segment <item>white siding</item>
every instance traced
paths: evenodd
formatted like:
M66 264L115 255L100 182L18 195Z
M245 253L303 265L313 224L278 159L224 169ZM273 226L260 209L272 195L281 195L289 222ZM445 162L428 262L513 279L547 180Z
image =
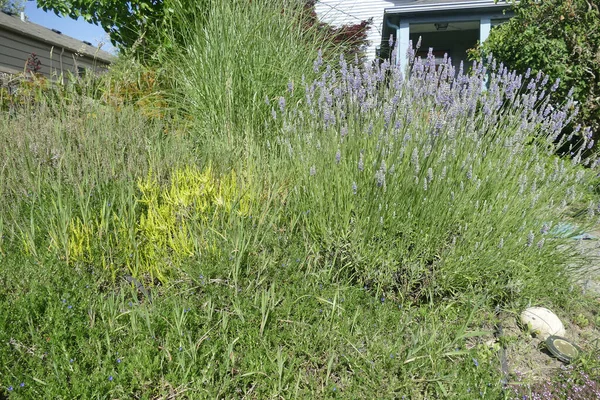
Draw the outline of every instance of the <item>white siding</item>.
M375 49L381 44L382 37L384 9L398 6L407 3L407 0L319 0L315 7L317 15L321 21L337 26L348 24L355 24L359 23L363 20L374 19L367 37L369 42L365 54L368 59L375 59Z

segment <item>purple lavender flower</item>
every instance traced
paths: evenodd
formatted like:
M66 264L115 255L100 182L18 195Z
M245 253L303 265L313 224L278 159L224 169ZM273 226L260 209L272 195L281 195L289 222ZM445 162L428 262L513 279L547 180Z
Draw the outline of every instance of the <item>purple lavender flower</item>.
M346 137L348 133L348 129L347 126L342 126L340 130L340 136L342 139Z
M384 187L385 185L385 173L380 169L376 172L375 176L376 182L378 187Z
M419 159L418 150L415 148L414 147L411 157L411 163L414 167L415 171L415 174L419 174L420 168L419 163Z
M531 247L533 244L535 237L532 231L530 231L527 237L527 247Z
M284 97L282 95L279 99L279 107L282 114L285 111L286 101Z
M313 65L313 69L315 73L318 73L323 63L322 52L323 51L319 49L317 58L314 62Z
M387 165L385 161L386 160L382 160L380 164L380 169L385 175L387 172Z

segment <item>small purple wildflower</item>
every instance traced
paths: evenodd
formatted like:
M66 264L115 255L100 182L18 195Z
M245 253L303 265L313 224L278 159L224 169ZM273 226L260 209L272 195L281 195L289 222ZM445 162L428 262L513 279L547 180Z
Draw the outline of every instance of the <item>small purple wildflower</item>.
M110 381L113 381L113 376L112 375L108 377L109 382Z
M474 362L475 367L478 367L479 365L479 363L477 359L476 358L472 358L473 364Z

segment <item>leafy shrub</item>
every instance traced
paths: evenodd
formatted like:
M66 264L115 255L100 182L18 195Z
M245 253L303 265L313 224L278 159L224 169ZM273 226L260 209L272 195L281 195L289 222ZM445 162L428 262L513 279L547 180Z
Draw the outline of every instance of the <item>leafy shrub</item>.
M15 111L37 103L50 102L59 105L56 109L60 109L74 101L79 101L82 95L88 99L113 108L118 111L126 107L131 106L140 111L145 117L162 119L173 116L168 107L165 92L169 89L165 86L163 77L164 69L146 67L131 57L122 57L110 66L109 70L101 73L88 74L84 76L75 76L69 72L65 75L51 80L39 74L39 61L33 52L26 64L26 70L23 74L0 76L0 111Z
M15 75L7 75L0 83L0 111L14 111L19 108L39 102L42 96L48 95L52 85L47 79L42 76L26 73Z
M580 102L581 112L576 122L592 127L595 132L600 132L600 41L600 10L597 2L589 0L574 0L570 1L554 0L537 1L525 0L513 4L515 16L506 23L494 28L482 47L484 53L493 55L510 67L524 73L530 68L533 74L543 70L552 80L561 79L561 84L556 93L556 99L564 99L572 89L574 101Z
M27 60L26 67L26 71L31 73L33 74L37 74L40 72L41 68L41 62L37 56L36 53L31 53L31 54Z
M24 1L22 0L0 0L0 11L3 12L11 14L17 14L25 10Z
M488 72L482 63L475 63L473 75L455 71L449 61L436 69L432 54L426 60L415 60L410 76L405 78L399 68L386 62L379 67L365 70L341 58L338 70L315 63L322 73L315 81L306 83L304 104L296 106L282 98L274 105L272 126L278 127L277 154L285 160L285 170L294 171L293 206L315 244L315 250L336 267L339 274L351 277L361 284L404 298L434 298L472 291L485 293L500 302L533 292L550 293L558 276L564 277L568 243L552 233L558 222L567 218L573 206L580 206L588 191L587 178L593 174L578 165L590 165L591 159L584 159L580 150L570 162L553 156L557 137L576 112L571 97L558 109L549 104L552 90L545 90L546 79L541 73L528 79L489 59L489 90L483 90ZM597 214L596 204L590 202L588 212L591 217Z
M347 57L356 55L361 57L363 49L367 43L367 31L372 28L372 19L368 20L364 20L357 24L348 24L338 27L334 27L326 23L319 22L315 7L317 0L307 0L305 7L307 15L305 23L307 27L312 27L316 26L325 36L325 40L336 45L337 50L343 52Z

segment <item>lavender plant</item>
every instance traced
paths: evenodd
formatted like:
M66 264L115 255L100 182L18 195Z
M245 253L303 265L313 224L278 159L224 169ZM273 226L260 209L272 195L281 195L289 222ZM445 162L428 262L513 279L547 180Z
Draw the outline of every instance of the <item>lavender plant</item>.
M501 302L529 293L547 293L557 286L549 281L568 279L565 264L572 254L570 242L552 233L586 198L590 177L598 164L596 159L582 157L582 149L593 145L589 130L583 136L584 145L569 159L557 158L554 151L568 139L559 135L578 113L571 96L559 105L550 103L550 95L558 86L542 74L521 76L491 59L474 63L468 73L461 64L457 72L448 58L437 68L431 50L427 59L414 58L414 49L409 56L412 65L408 74L388 61L366 68L340 57L338 66L325 65L317 58L313 68L321 74L314 82L304 82L305 99L299 106L273 108L273 126L278 129L277 154L294 174L294 211L302 216L303 226L314 244L314 250L327 256L338 272L351 277L361 284L404 298L420 299L452 295L469 290L484 292ZM597 220L597 203L587 204L588 222Z

